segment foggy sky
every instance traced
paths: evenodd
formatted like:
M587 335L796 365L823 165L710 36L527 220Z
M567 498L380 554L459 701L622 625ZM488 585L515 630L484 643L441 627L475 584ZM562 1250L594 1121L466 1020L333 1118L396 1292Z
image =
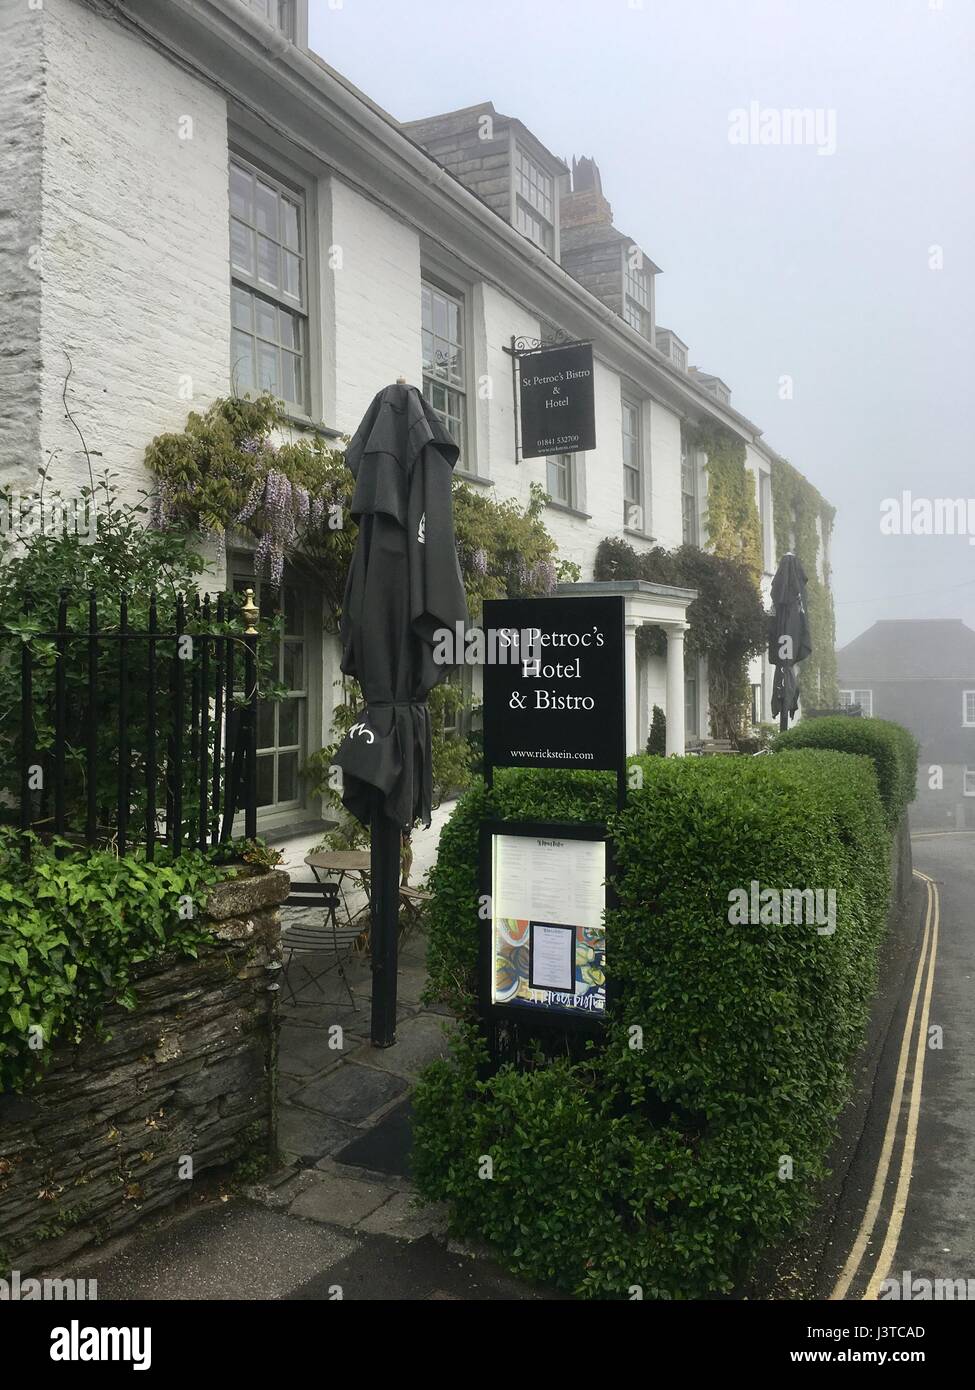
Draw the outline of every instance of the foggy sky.
M618 228L636 241L665 272L657 278L657 321L690 343L690 362L725 379L733 402L838 508L833 551L838 646L881 618L962 617L975 628L975 548L965 536L882 536L880 502L907 489L916 497L974 497L975 366L972 149L975 132L974 0L680 0L356 0L310 0L310 46L396 118L407 120L486 101L524 122L558 156L593 155ZM730 112L758 108L811 108L835 113L835 153L819 154L815 145L731 144ZM780 377L793 377L794 399L780 399ZM943 269L930 269L931 247L943 247Z

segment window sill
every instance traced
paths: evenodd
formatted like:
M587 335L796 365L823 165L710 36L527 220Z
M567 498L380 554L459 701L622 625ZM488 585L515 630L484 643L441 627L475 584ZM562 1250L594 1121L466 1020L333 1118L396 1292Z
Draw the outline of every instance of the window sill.
M591 520L591 514L585 512L569 504L549 498L545 505L549 508L586 521Z
M624 534L650 543L655 543L656 537L644 531L624 526Z
M468 472L455 467L454 471L454 475L460 482L479 485L486 487L494 487L494 480L486 476Z
M291 409L284 407L283 417L288 424L306 432L310 431L324 436L329 439L337 440L343 438L342 431Z

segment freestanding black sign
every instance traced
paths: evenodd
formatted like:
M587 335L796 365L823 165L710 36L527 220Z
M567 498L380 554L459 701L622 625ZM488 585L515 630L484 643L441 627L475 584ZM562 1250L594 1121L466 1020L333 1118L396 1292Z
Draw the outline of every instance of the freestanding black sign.
M595 449L594 378L592 344L585 343L542 349L518 356L522 455L526 459Z
M625 764L625 701L623 597L580 597L485 601L482 622L495 656L484 665L483 719L485 767L533 767L623 771Z

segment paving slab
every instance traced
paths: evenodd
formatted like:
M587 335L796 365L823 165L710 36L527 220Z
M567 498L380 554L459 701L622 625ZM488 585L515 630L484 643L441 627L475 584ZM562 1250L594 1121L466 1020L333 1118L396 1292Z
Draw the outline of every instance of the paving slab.
M329 1047L330 1039L328 1029L321 1026L298 1026L290 1021L281 1028L278 1046L278 1064L281 1072L295 1077L310 1077L319 1073L341 1061L344 1049Z
M360 1167L400 1178L408 1178L411 1172L412 1136L412 1104L408 1098L397 1102L378 1123L363 1130L347 1145L335 1151L334 1161L341 1164Z
M448 1047L443 1018L437 1015L421 1013L397 1025L395 1042L390 1048L374 1049L367 1045L356 1052L352 1060L414 1080L429 1062L448 1055Z
M327 1172L322 1173L314 1172L313 1179L296 1198L289 1208L290 1216L332 1225L354 1226L387 1201L394 1195L394 1189L371 1182L367 1182L345 1173Z
M279 1106L277 1142L279 1151L289 1159L309 1163L322 1158L349 1143L361 1134L360 1130L336 1117L286 1103Z
M296 1093L293 1099L299 1105L353 1124L361 1124L407 1089L407 1083L399 1077L377 1068L358 1065L350 1060L337 1069L314 1081Z
M411 1241L431 1235L444 1239L446 1235L448 1215L446 1207L439 1204L418 1207L412 1194L405 1192L397 1192L390 1199L367 1216L360 1224L359 1229L367 1233L391 1236Z
M354 1251L354 1242L347 1234L299 1222L279 1213L241 1201L203 1209L159 1231L142 1233L119 1253L85 1268L84 1277L97 1279L99 1299L198 1300L279 1299L312 1277L325 1278L325 1272Z

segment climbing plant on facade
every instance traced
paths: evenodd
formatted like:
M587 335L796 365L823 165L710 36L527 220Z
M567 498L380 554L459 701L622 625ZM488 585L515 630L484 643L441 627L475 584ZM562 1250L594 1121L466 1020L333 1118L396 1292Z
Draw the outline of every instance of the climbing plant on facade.
M691 430L691 444L706 453L708 478L707 501L708 546L715 555L740 563L748 571L757 587L762 571L761 526L756 498L754 477L746 467L746 452L744 442L719 425L705 424Z
M801 684L807 704L834 705L838 697L835 646L835 616L830 584L828 548L836 511L809 481L784 459L772 458L771 481L776 551L779 556L791 549L797 556L807 576L808 613L813 651L801 668Z
M314 569L332 611L339 607L355 535L345 524L351 497L351 480L341 451L314 432L284 439L289 427L280 403L266 393L254 399L234 397L215 400L204 413L191 412L183 430L157 436L146 449L145 462L158 482L152 500L151 522L158 529L182 529L214 537L222 547L234 531L252 536L256 543L256 571L279 584L286 556Z

